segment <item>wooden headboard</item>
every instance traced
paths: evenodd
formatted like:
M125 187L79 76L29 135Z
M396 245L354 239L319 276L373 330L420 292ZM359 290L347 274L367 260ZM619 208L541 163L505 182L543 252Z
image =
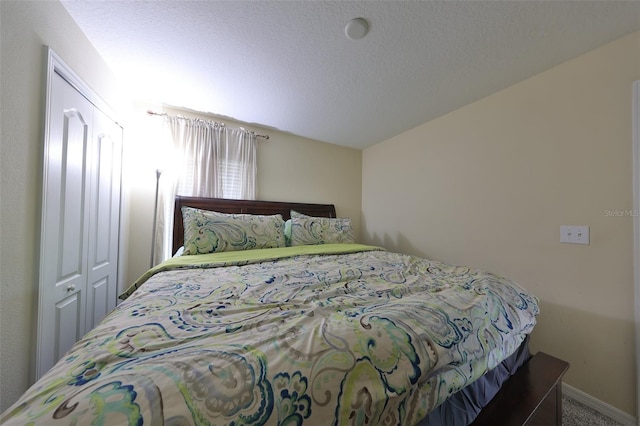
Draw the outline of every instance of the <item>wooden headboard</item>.
M332 204L315 204L291 202L281 202L250 200L239 200L177 196L175 202L172 253L174 253L183 245L184 233L182 214L182 207L190 207L224 213L240 213L247 214L268 215L281 214L284 220L290 219L290 211L293 210L311 216L336 218L335 206Z

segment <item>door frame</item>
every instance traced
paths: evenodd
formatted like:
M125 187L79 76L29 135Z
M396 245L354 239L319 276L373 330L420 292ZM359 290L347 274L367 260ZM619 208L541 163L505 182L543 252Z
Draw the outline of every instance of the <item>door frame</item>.
M53 82L56 75L60 77L74 89L91 104L117 124L121 126L116 113L105 101L84 82L80 76L55 53L51 47L43 45L46 65L44 76L45 98L43 137L43 147L42 176L43 182L46 182L49 173L46 159L49 155L48 151L51 125L51 109ZM46 264L44 260L47 255L42 235L46 225L43 213L46 205L46 184L42 183L41 214L38 268L38 277L34 284L34 291L36 295L33 306L35 315L32 327L35 350L31 351L30 359L31 367L29 374L32 384L45 373L41 360L40 336L42 335L41 325L43 294L41 290L45 284L43 273ZM116 288L118 288L123 272L118 269ZM124 226L119 227L119 245L121 244ZM122 218L122 203L119 214ZM122 253L120 253L118 261L122 260Z
M632 97L633 149L633 208L634 244L634 275L635 329L635 348L636 370L636 406L636 420L640 426L640 80L633 82Z

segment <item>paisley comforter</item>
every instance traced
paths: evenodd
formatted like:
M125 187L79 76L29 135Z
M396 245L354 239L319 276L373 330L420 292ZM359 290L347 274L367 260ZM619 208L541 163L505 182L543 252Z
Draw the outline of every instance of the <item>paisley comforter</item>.
M536 296L504 278L482 271L385 251L369 246L342 244L272 249L182 257L158 266L132 287L123 301L1 416L2 424L199 424L231 425L254 424L285 425L306 424L413 425L450 395L469 384L510 355L534 326L538 308Z

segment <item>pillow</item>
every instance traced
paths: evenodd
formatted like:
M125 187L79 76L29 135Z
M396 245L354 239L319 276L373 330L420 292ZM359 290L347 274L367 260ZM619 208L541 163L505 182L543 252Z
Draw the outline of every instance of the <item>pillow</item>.
M313 217L302 214L292 210L291 213L291 246L342 243L354 243L355 239L350 218L335 218Z
M291 235L292 219L287 219L289 220L285 221L284 228L284 232L285 244L287 247L291 246Z
M284 230L284 222L280 214L274 215L228 214L186 207L182 208L184 231L184 250L183 255L192 255L219 252L281 247L285 247Z

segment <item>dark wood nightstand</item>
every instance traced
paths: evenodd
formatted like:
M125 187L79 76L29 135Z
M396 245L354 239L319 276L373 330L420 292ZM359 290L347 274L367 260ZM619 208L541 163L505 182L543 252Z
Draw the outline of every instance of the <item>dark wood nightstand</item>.
M562 408L561 381L563 376L569 368L569 363L542 352L539 352L533 356L505 383L501 389L491 401L481 412L472 424L477 426L482 425L492 426L505 425L548 426L562 424Z

